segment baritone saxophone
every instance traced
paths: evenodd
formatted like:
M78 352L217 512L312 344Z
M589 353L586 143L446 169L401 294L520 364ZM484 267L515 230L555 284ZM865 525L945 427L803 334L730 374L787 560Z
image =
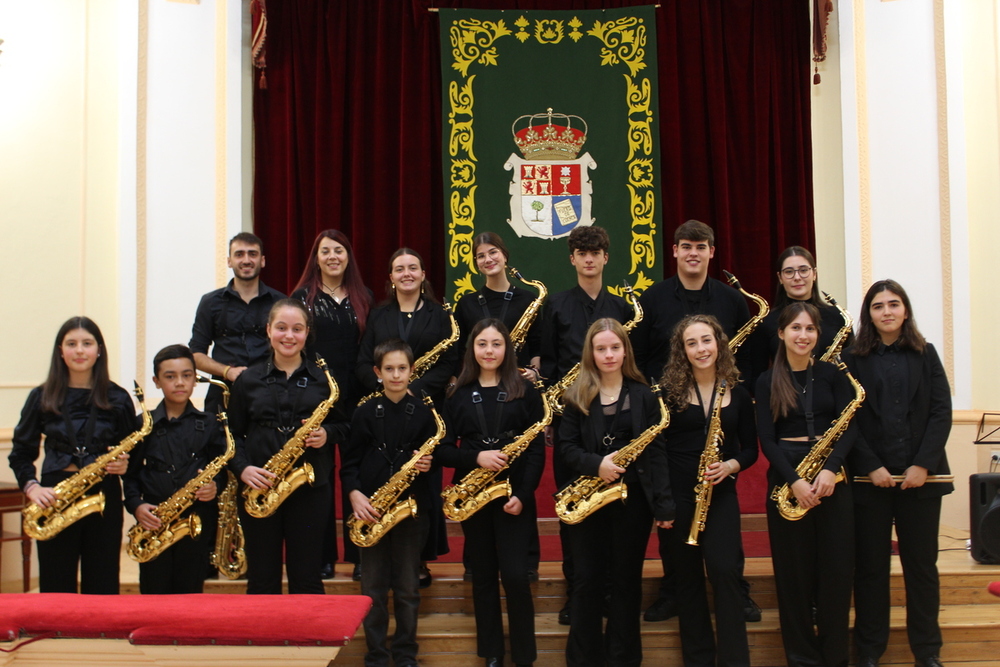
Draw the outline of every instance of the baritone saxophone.
M144 393L135 381L134 392L142 412L142 423L140 428L127 436L116 446L53 487L56 499L49 507L43 508L35 503L29 503L22 511L24 533L37 540L47 540L81 519L96 512L103 513L105 497L102 491L89 495L84 495L107 476L106 466L121 455L128 452L152 431L152 418L144 403Z
M140 563L150 562L182 538L189 536L193 539L198 538L203 530L200 516L196 512L183 517L184 512L194 505L197 500L196 494L200 488L209 483L214 483L214 479L223 469L235 453L235 443L228 425L228 419L225 412L220 412L217 417L224 429L226 444L225 452L208 463L202 471L196 475L166 500L155 507L151 513L162 521L160 528L153 530L143 528L138 522L129 530L126 551L131 558Z
M716 392L715 399L709 422L705 446L700 458L696 484L694 488L695 498L695 509L686 544L697 546L699 533L704 531L708 512L712 499L714 486L710 480L706 479L708 468L713 464L720 462L720 454L724 436L721 426L721 411L723 398L726 390L726 381L722 379Z
M560 520L567 524L574 525L579 523L599 509L619 499L626 500L628 493L626 484L620 479L610 484L595 476L581 476L555 494L556 502L556 513ZM627 468L642 454L645 449L670 423L670 413L663 400L661 389L657 384L652 389L660 409L660 421L650 426L628 444L620 449L612 458L612 462L623 468ZM631 408L638 409L638 405Z
M311 485L315 482L315 474L312 465L308 462L299 467L294 467L306 448L305 441L311 431L321 428L323 421L339 397L339 388L329 371L325 360L317 354L316 362L325 374L330 390L329 397L321 402L303 425L299 427L285 445L266 462L263 468L274 475L271 487L261 490L247 486L243 491L246 513L255 518L265 518L272 515L277 509L294 491L307 482Z
M422 400L431 410L436 426L436 431L392 477L369 498L370 505L380 514L379 521L368 523L352 515L347 521L351 542L360 547L369 547L374 545L398 523L404 519L417 516L417 502L412 497L401 501L399 499L409 488L420 473L415 466L419 459L432 453L446 432L445 422L436 410L430 397L425 394Z

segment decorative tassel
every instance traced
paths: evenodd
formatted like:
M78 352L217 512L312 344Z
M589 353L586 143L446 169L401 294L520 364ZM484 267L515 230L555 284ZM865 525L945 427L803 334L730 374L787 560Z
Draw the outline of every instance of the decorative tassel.
M259 79L259 89L266 90L268 86L267 87L266 71L262 68Z
M821 77L818 71L818 66L814 66L814 71L813 84L816 85L820 84L821 81Z

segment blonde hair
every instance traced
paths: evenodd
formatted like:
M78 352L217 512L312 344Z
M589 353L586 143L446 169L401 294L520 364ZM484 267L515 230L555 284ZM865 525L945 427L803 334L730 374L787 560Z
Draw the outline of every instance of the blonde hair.
M578 378L567 390L564 396L565 404L573 406L584 414L589 415L590 405L599 392L600 382L600 372L595 364L593 340L598 333L609 331L616 335L623 344L625 354L622 366L623 376L638 382L645 384L645 381L637 367L632 347L627 334L621 323L611 318L601 318L590 326L585 337Z

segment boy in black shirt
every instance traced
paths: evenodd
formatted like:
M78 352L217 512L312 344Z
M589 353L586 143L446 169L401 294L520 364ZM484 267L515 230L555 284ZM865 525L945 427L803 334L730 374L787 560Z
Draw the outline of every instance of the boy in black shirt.
M152 511L203 470L207 464L225 452L224 435L216 417L197 410L190 401L197 379L193 354L184 345L171 345L158 352L154 359L154 385L163 391L164 399L152 412L153 430L133 451L123 483L126 507L144 529L159 530L162 522ZM193 507L183 514L197 513L201 521L201 533L197 538L183 537L154 559L140 564L140 591L144 594L201 593L209 556L214 544L218 513L215 498L225 480L224 472L198 489Z
M342 449L341 483L350 500L355 518L371 524L382 516L370 501L371 496L399 470L436 431L436 424L430 409L407 392L414 358L410 345L398 339L389 339L374 348L375 372L384 389L384 394L359 406L352 418L350 443ZM371 667L389 667L390 652L395 667L409 667L418 665L416 634L419 601L420 554L428 535L432 492L425 475L420 474L400 499L413 498L417 504L417 516L402 519L374 545L360 548L361 566L361 593L372 598L373 606L363 622L368 650L364 665ZM390 647L385 646L388 627L388 595L392 588L396 628ZM419 458L414 467L423 474L430 470L433 458L427 455Z

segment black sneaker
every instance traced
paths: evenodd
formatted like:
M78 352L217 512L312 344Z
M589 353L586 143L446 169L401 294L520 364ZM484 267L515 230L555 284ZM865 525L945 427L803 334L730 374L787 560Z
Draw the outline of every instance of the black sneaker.
M762 609L757 605L753 599L748 596L745 599L744 613L745 621L748 622L760 622L762 619Z
M659 622L667 620L678 615L676 600L664 598L659 598L646 610L643 616L644 620L648 622Z

